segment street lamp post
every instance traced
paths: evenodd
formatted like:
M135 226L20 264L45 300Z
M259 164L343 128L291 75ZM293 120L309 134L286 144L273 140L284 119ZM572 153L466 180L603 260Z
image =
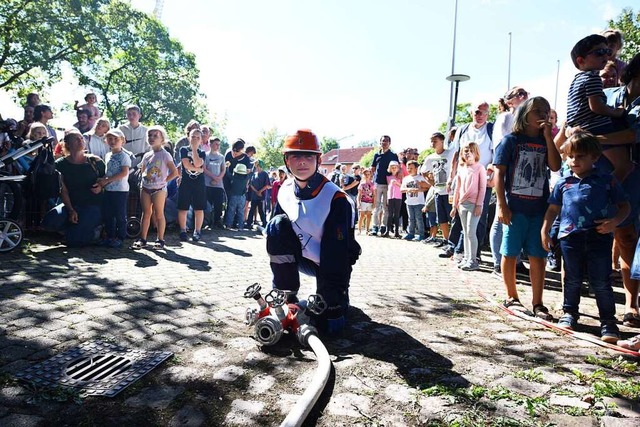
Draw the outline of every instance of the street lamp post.
M511 88L511 82L510 84L511 78L511 55L512 49L511 51L512 45L512 33L510 32L508 33L509 37L509 41L508 62L508 76L507 93Z
M354 134L352 134L340 138L335 140L338 146L337 151L337 156L336 163L339 163L340 151L341 150L340 145L340 141L344 140L345 139L350 138L354 136Z
M451 75L455 75L455 57L456 45L457 23L458 0L455 0L454 9L454 16L453 39L452 53L451 70ZM454 85L453 79L451 81L450 93L449 118L449 123L455 122L454 115L455 117L455 103L453 102L454 92L454 86L457 92L457 85Z
M453 74L445 78L453 84L455 81L454 101L453 99L452 111L449 124L449 129L455 126L455 117L457 104L459 83L464 81L468 81L470 78L470 76L462 74Z

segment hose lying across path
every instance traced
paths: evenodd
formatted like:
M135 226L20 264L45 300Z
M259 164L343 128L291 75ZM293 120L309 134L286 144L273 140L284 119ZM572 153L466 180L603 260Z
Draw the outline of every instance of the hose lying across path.
M282 423L281 427L300 427L318 399L324 389L329 377L331 369L331 362L328 351L316 334L310 334L307 338L307 344L312 349L316 356L318 362L318 366L310 384L306 390Z

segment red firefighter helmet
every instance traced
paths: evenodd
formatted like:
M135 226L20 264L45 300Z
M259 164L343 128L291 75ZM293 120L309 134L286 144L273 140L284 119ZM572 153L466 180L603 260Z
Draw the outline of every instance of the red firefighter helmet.
M306 152L322 154L318 140L315 134L310 129L301 129L292 135L288 135L285 139L282 152L284 154L294 152Z

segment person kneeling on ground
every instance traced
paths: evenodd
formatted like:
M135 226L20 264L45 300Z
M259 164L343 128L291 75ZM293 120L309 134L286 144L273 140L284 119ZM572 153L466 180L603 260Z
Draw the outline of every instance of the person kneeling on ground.
M321 151L316 135L309 130L300 130L285 139L283 150L285 165L294 178L285 180L279 190L273 215L266 228L267 238L267 250L273 275L273 287L288 292L288 302L298 302L297 295L300 286L299 271L317 277L317 293L323 296L327 304L327 309L313 321L321 332L336 333L344 329L349 303L348 290L352 267L360 255L361 249L354 237L355 219L355 209L351 200L342 190L318 172Z

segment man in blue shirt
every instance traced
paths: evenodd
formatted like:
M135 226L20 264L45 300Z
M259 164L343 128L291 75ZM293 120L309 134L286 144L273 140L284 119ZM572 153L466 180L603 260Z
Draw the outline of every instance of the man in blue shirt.
M387 198L388 187L387 182L387 178L390 174L388 171L389 162L394 161L399 162L398 156L390 150L391 138L387 135L383 135L380 139L380 150L374 156L371 168L376 191L375 209L373 213L373 226L371 232L372 235L377 235L379 230L381 236L387 232L385 224L387 224L388 219Z

